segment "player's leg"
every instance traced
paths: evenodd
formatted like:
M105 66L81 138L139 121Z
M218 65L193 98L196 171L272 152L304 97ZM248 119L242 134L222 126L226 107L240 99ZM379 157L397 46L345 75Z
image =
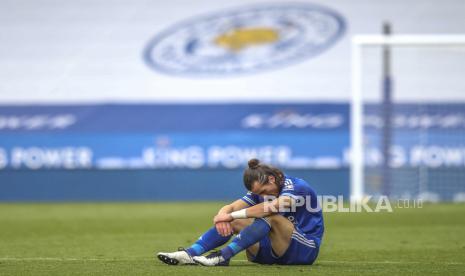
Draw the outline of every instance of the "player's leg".
M271 225L271 230L269 234L270 239L272 248L274 253L279 257L283 255L287 250L289 246L294 229L294 225L285 217L279 214L268 217Z
M226 243L232 237L230 236L224 237L220 235L214 226L207 231L192 245L188 249L179 248L178 251L166 253L164 252L159 252L157 255L158 259L169 265L188 264L196 264L191 257L198 256L208 251L218 247Z
M250 218L248 219L237 219L231 222L231 224L234 234L238 234L246 227L250 225L254 222L254 219ZM247 253L247 257L250 261L250 255L255 256L259 249L259 242L258 242L247 248L246 253Z
M270 224L267 220L267 218L259 218L254 220L251 224L242 229L238 235L225 247L218 252L213 253L207 256L199 256L193 257L194 261L200 264L208 266L228 265L230 259L235 255L241 251L248 248L253 245L266 236L267 236L271 228Z
M268 236L270 240L270 245L272 248L274 254L278 256L282 256L288 248L291 237L294 230L294 226L289 220L284 217L279 215L268 216L268 220L271 225L271 230ZM236 235L246 227L253 223L253 219L240 219L234 220L231 224ZM247 256L249 260L253 260L258 253L260 248L260 243L258 242L247 248Z
M278 257L285 253L289 245L294 228L293 224L281 215L274 215L265 218L255 219L252 223L241 230L239 234L234 238L230 244L221 250L218 254L205 257L194 257L194 260L200 264L209 266L225 264L232 257L245 249L249 249L249 254L256 256L260 251L259 246L256 244L261 240L269 235L269 237L273 251Z
M252 250L247 250L249 260L253 262L265 264L272 264L274 263L288 265L311 265L316 259L319 252L319 242L312 237L308 236L299 229L294 226L288 219L280 215L275 215L268 218L271 225L271 230L268 236L261 240L257 250L253 254Z
M280 215L274 215L269 217L269 221L271 225L271 230L267 237L263 238L260 242L247 249L247 257L249 261L264 264L271 264L276 263L278 258L285 254L289 246L291 241L291 237L294 230L294 225L286 218Z
M185 250L192 256L199 256L206 252L216 248L224 244L229 241L232 235L227 236L225 237L219 234L216 228L212 227L201 236L199 238L195 243Z

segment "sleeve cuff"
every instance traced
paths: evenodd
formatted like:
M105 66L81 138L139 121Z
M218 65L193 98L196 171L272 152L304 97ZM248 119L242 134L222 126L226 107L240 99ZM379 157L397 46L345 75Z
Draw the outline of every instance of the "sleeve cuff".
M242 200L248 204L250 206L256 205L254 204L256 203L251 200L247 198L243 197L240 199Z
M279 196L286 196L290 197L294 199L299 199L299 196L289 193L284 193Z

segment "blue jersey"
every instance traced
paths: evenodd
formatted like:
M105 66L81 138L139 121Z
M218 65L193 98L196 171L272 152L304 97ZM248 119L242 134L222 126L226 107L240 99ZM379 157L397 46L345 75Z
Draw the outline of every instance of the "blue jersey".
M296 208L294 212L290 211L286 212L279 213L284 216L306 235L313 237L317 242L320 245L324 230L324 225L322 212L318 205L316 193L305 180L293 177L285 176L285 180L283 188L278 196L288 196L300 200L305 199L306 201L304 205ZM264 202L264 197L249 192L241 199L244 201L250 206L251 206Z

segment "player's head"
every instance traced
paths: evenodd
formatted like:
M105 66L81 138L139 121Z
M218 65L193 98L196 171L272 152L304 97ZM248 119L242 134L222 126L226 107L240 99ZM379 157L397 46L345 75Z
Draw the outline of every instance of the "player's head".
M247 190L251 191L252 193L264 196L265 195L272 195L277 196L282 188L284 180L284 175L282 171L277 168L271 166L266 164L260 163L259 159L252 159L248 161L248 167L245 169L243 177L244 184Z

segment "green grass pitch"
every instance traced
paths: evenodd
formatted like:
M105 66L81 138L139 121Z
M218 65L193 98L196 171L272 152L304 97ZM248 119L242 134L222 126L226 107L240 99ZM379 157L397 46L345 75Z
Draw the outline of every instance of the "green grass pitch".
M211 223L211 218L222 203L91 203L21 204L0 204L0 275L212 275L224 273L234 275L297 275L302 274L335 275L416 274L465 275L465 204L443 204L425 205L419 209L395 209L393 213L325 213L326 231L319 258L313 266L263 266L246 262L244 254L237 256L230 267L168 266L153 258L154 252L172 250L180 246L189 246Z

